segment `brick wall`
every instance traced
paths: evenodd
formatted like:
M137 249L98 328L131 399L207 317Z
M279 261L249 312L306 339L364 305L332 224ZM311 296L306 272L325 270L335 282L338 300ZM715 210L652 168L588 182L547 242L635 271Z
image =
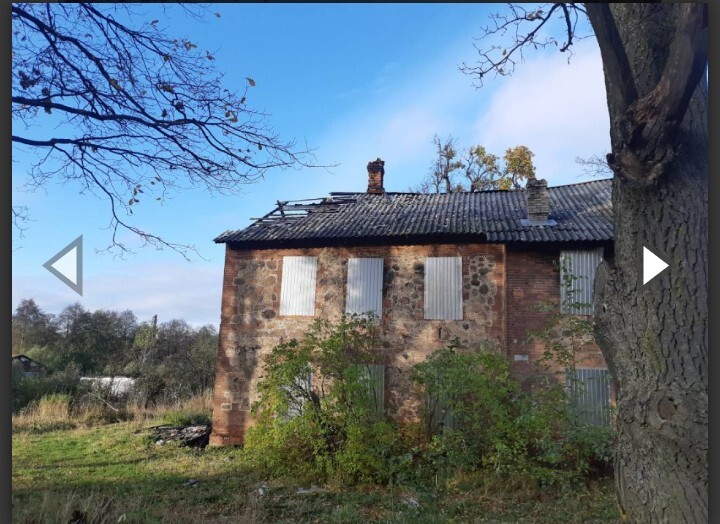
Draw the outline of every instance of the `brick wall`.
M529 339L528 333L543 330L548 324L550 312L541 310L538 305L544 303L558 311L560 306L560 276L557 264L560 254L559 248L539 246L532 249L509 247L506 252L507 314L507 350L514 375L527 386L531 377L536 376L538 371L536 365L545 349L542 341ZM600 350L591 339L577 342L583 349L577 354L579 367L605 368L606 364ZM560 370L556 367L550 370L553 375Z
M501 351L505 349L505 248L501 245L476 244L468 245L440 245L385 246L342 248L338 247L276 250L238 250L228 247L226 251L219 347L216 369L212 445L242 443L245 431L251 423L250 407L257 398L256 387L261 374L263 357L280 341L302 336L312 321L313 317L284 317L279 315L283 256L318 256L315 315L327 318L338 318L344 313L347 270L347 259L351 257L383 257L383 308L380 328L386 348L378 349L386 366L386 406L391 416L399 420L417 419L422 408L422 394L410 383L408 372L412 365L423 360L435 350L447 345L456 335L466 347L479 347L488 342ZM424 258L435 256L462 256L463 320L424 320Z
M348 257L383 257L383 308L380 326L385 348L378 348L380 359L386 366L386 409L397 420L418 419L422 408L422 393L410 383L408 372L412 365L422 361L435 350L446 346L456 335L465 347L478 348L485 343L508 353L514 375L526 383L536 372L535 364L545 350L542 342L529 340L527 334L547 326L548 314L536 308L542 302L560 304L560 276L555 262L559 259L559 248L536 246L531 249L492 244L383 246L344 248L338 247L274 250L246 250L226 249L219 348L216 369L212 445L242 443L245 431L251 423L250 406L257 399L256 386L261 375L263 358L280 341L302 336L314 317L279 316L283 256L318 256L315 315L336 320L344 313ZM463 319L450 321L424 320L424 257L462 256ZM606 367L598 347L589 342L582 355L581 366Z

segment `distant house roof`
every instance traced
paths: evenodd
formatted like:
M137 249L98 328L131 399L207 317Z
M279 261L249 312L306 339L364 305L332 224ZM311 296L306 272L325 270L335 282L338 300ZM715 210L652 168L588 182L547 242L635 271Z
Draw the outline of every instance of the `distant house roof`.
M436 242L455 236L482 242L560 242L609 241L613 239L611 196L611 178L548 188L550 211L548 225L531 225L527 222L525 189L442 194L397 193L372 194L368 193L331 193L329 197L304 201L280 202L274 210L244 229L227 231L215 238L215 243L229 243L237 247L255 248L311 246L370 241L387 244L413 240Z
M13 352L12 356L12 360L16 360L16 359L22 362L31 362L38 365L43 365L41 364L35 360L23 354L14 354Z
M42 372L45 368L45 366L39 362L23 354L12 354L12 361L20 363L24 372L27 374L37 374Z

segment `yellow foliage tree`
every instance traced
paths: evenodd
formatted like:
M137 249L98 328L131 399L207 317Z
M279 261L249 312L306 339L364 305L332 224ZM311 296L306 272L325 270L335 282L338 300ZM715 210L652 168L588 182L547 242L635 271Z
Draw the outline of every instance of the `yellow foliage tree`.
M523 145L507 148L502 160L498 156L488 152L484 146L476 145L463 150L462 156L459 156L455 140L451 135L443 141L436 134L433 139L436 150L436 154L429 171L424 180L413 191L425 193L477 192L487 190L508 190L521 188L524 182L535 177L535 169L532 159L534 154L528 147Z

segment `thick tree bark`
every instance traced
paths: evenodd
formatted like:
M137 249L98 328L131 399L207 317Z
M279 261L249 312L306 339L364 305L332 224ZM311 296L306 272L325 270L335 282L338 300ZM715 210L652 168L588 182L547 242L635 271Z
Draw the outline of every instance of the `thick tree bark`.
M707 92L704 75L707 52L707 6L683 4L585 4L602 51L610 113L612 152L608 159L614 172L613 201L615 228L615 261L600 268L595 284L596 337L616 381L618 416L618 449L616 463L616 483L622 514L632 522L706 522L708 518L707 484L708 480L708 388L707 221L708 199L707 174ZM642 252L644 245L669 264L669 268L644 286L642 282Z

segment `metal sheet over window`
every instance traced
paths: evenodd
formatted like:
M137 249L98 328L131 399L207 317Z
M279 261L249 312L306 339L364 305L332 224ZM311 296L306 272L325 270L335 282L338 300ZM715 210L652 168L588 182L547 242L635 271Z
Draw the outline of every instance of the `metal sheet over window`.
M383 258L349 258L348 263L346 314L362 314L372 310L379 319L382 314Z
M562 308L562 313L572 313L586 315L593 315L593 288L597 268L603 258L603 248L589 250L562 250L560 259L561 269L560 285ZM567 286L564 277L565 273L576 278L572 280L571 289ZM569 305L574 303L576 306Z
M284 256L283 260L281 290L280 315L314 316L315 306L317 263L317 257L307 256Z
M288 406L287 411L284 415L286 420L298 416L302 415L306 403L310 395L312 384L312 374L309 368L306 372L296 376L293 386L284 386L283 388L286 392L288 396Z
M450 406L449 400L447 396L442 394L436 394L434 395L426 395L425 401L426 403L426 428L430 434L440 434L447 430L451 430L460 429L455 416Z
M425 319L454 320L462 320L463 316L462 307L462 257L428 257L425 262Z
M589 424L610 425L610 383L608 369L575 368L574 372L569 369L567 375L569 393L580 420Z
M364 364L362 367L364 378L366 382L367 393L372 402L376 412L382 414L384 413L385 397L385 365L379 364Z

